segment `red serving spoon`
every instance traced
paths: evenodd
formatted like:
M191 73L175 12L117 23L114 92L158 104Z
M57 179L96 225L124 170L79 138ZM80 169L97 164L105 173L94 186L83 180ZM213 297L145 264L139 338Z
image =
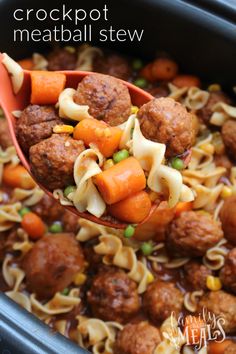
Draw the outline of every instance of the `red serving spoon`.
M12 88L11 78L5 67L2 63L3 58L3 54L0 53L0 105L3 110L9 125L10 134L18 155L22 163L29 173L34 177L32 174L29 162L18 143L15 132L15 123L16 119L12 113L13 111L22 110L30 103L30 96L31 84L30 71L24 70L24 81L19 93L15 95ZM133 104L139 107L153 98L153 96L139 88L127 82L121 81L126 85L129 90ZM81 217L106 226L117 228L125 228L128 224L107 220L104 218L98 218L87 212L82 213L73 207L66 207L66 208ZM91 72L71 71L62 71L66 76L66 87L77 88L78 84L85 76L95 74ZM38 184L49 196L53 198L52 194L44 185ZM145 219L145 224L148 223L149 218L158 207L154 206L151 211L150 216ZM152 235L155 231L155 224L152 228Z

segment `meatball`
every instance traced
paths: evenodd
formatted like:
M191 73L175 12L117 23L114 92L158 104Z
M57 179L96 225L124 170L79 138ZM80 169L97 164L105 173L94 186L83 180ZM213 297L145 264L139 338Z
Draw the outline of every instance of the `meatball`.
M190 261L184 266L185 278L194 290L207 290L206 282L208 275L212 275L212 271L209 269L204 265L196 261Z
M169 90L167 85L165 84L160 84L160 85L153 87L149 89L148 90L149 93L156 98L165 97L169 95Z
M145 321L137 323L131 323L126 325L120 333L119 333L114 346L114 354L153 354L156 347L161 342L161 338L159 330Z
M105 272L101 272L94 277L90 290L87 293L87 298L92 310L94 316L107 321L116 321L122 323L126 322L134 315L135 315L140 308L140 299L137 290L137 286L135 282L129 278L127 274L121 270L111 269Z
M227 240L234 245L236 245L236 216L235 218L236 212L236 197L235 195L226 199L220 213L220 218L222 223L222 227L224 232L224 235Z
M220 273L220 278L225 288L230 291L236 294L236 248L234 248L228 253L225 259L225 263Z
M221 323L226 333L231 333L236 331L236 297L221 290L217 291L212 291L204 295L199 302L198 310L202 312L206 308L210 313L214 313L217 316L224 319L226 323Z
M179 217L173 220L171 224L167 233L167 245L170 251L176 253L180 255L191 257L203 256L207 250L213 246L223 238L223 232L221 228L221 224L213 219L210 215L201 214L193 211L187 211L181 213Z
M194 139L194 135L193 118L191 114L187 112L186 108L171 98L163 97L162 98L154 99L143 105L138 112L138 117L140 120L140 125L143 135L148 139L157 142L162 143L166 145L166 156L170 157L182 154L192 146Z
M103 120L112 126L115 126L120 124L127 120L131 112L131 100L129 92L127 87L121 82L117 79L113 77L107 75L97 74L92 75L88 75L79 83L76 95L75 96L75 102L82 105L89 105L89 112L94 118Z
M71 212L68 210L64 209L64 213L62 217L63 228L65 232L68 232L77 233L79 229L79 217L75 214Z
M48 195L44 194L43 198L35 205L32 207L32 211L34 211L34 212L45 220L49 222L57 221L60 220L65 211L65 208L61 206L58 202L56 202L54 198L49 197Z
M169 283L162 281L157 280L148 286L148 288L144 294L143 301L143 305L144 309L150 318L154 323L160 324L174 312L177 317L180 312L183 305L183 296L179 289L177 289L173 283Z
M75 140L66 135L54 134L50 138L46 139L31 147L29 154L32 171L38 181L51 190L58 188L62 188L73 183L73 169L75 160L84 149L84 145L82 141Z
M229 174L231 169L233 166L232 162L231 162L227 156L228 155L222 154L220 155L215 155L214 158L215 165L220 167L224 167L227 171L228 175Z
M37 294L41 298L48 298L53 296L56 292L61 291L71 283L75 274L82 269L84 262L84 257L81 249L79 245L72 234L65 234L46 235L34 244L33 248L27 253L23 260L22 264L26 274L26 284L29 291Z
M48 57L48 69L49 71L68 70L74 70L76 67L77 57L76 53L72 53L67 50L63 48L64 49L57 49L51 52Z
M222 131L222 137L226 148L226 152L233 158L235 159L236 153L236 121L234 120L228 120L223 124Z
M94 72L98 72L119 78L124 80L128 80L130 78L131 74L131 69L129 64L127 60L123 57L115 54L110 54L112 55L109 55L105 58L100 56L95 60L94 65Z
M3 149L5 149L13 145L8 127L8 123L7 123L6 119L0 117L0 147Z
M54 126L61 123L61 121L57 114L53 106L46 106L30 105L25 109L24 109L20 117L16 122L16 131L17 137L22 149L26 152L28 152L29 148L34 145L38 143L44 139L48 138L52 135Z
M228 347L227 345L227 347L224 351L224 354L235 354L236 352L236 343L231 343L231 345L230 343Z
M212 92L211 92L208 100L206 104L202 109L197 112L197 115L202 119L205 124L208 124L213 113L213 109L215 105L219 102L223 102L229 104L230 102L229 98L221 91L214 91Z

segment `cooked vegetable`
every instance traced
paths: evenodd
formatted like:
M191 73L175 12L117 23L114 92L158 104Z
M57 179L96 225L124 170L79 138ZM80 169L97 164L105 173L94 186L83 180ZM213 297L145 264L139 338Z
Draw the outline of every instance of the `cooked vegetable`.
M226 349L232 342L231 340L225 340L221 343L213 342L209 342L208 347L208 354L224 354L224 353Z
M146 180L144 172L141 166L137 160L133 157L130 157L118 163L109 169L95 176L95 182L104 200L108 205L116 203L142 190L146 187Z
M132 65L133 69L137 71L141 69L143 67L143 63L142 60L138 59L134 59L136 60L133 60Z
M28 59L25 59L18 61L18 64L25 70L32 70L33 68L33 64L34 66L33 60L30 58L26 58Z
M201 318L194 316L190 315L185 318L184 334L186 338L188 343L193 345L199 343L201 336L201 332L204 327L205 329L206 324Z
M23 217L22 221L21 222L22 228L26 231L30 238L31 238L34 240L36 240L40 238L44 235L46 231L46 227L42 220L39 216L32 212L28 213L26 213Z
M197 76L189 75L177 75L172 82L174 85L180 88L187 87L200 87L201 85L201 83L198 77Z
M222 288L222 284L220 279L219 277L215 277L211 275L208 275L207 277L206 284L208 289L212 291L217 291L221 289Z
M49 228L49 231L52 233L59 233L63 232L63 228L61 222L59 221L54 222Z
M146 256L150 255L153 251L153 244L150 242L144 242L141 246L140 248L144 256Z
M3 176L3 183L13 188L17 188L30 189L34 188L36 185L34 181L25 168L21 165L14 166L12 165L7 165L4 167Z
M60 94L63 90L65 86L66 80L66 76L61 73L45 71L33 71L29 74L31 74L31 101L30 99L31 104L56 104L58 100Z
M149 196L145 191L141 191L117 203L111 205L108 209L109 213L116 218L126 222L134 223L138 223L142 221L147 217L150 212L151 208L151 202Z
M188 211L192 210L193 204L192 206L192 202L179 202L176 207L175 214L175 216L179 216L182 212L187 211Z
M134 81L134 85L139 86L137 87L143 88L147 87L148 83L146 79L144 78L139 78Z
M109 159L105 161L103 166L103 170L106 170L112 167L113 165L114 167L114 161L111 159Z
M69 293L69 288L64 288L64 289L61 293L62 295L67 296Z
M113 159L115 163L117 163L129 157L129 154L128 150L124 149L122 150L121 150L113 154Z
M174 169L179 170L185 169L183 168L185 167L184 164L183 160L177 157L173 158L171 161L171 165Z
M24 208L20 209L19 213L23 218L24 216L25 215L30 212L30 209L26 207L22 207Z
M84 119L75 126L73 137L77 140L82 140L87 146L92 143L96 145L100 151L105 157L109 157L113 155L113 154L118 148L122 133L122 130L116 127L112 127L107 124L103 121L99 121L95 119Z
M126 238L130 238L134 235L135 231L135 230L134 226L130 225L129 225L125 228L124 233L124 237Z
M64 196L67 197L68 197L69 194L74 192L76 188L75 186L67 186L64 191Z

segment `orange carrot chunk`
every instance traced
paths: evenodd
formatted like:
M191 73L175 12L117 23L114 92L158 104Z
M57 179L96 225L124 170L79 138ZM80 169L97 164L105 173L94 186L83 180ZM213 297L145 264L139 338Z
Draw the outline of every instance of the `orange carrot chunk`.
M187 87L200 87L201 85L200 79L196 76L190 75L177 75L172 82L174 85L180 88Z
M18 64L25 70L32 70L33 66L33 60L31 58L28 58L18 61Z
M99 121L95 119L84 119L75 126L73 137L77 140L82 140L87 146L92 143L96 145L102 154L106 157L111 157L116 150L118 149L122 133L122 130L116 127L112 127L107 124L103 121Z
M14 166L10 165L6 165L4 168L3 173L3 183L13 188L31 189L35 187L36 185L34 181L25 168L21 165Z
M140 75L148 81L150 81L151 82L157 80L153 77L152 70L153 63L150 63L148 64L141 70Z
M192 210L193 204L192 206L192 202L179 202L176 206L175 216L179 216L182 212L187 211L188 211Z
M137 159L130 157L116 164L110 168L95 176L95 182L104 200L108 205L116 203L142 190L146 187L146 180L144 172L142 168Z
M143 221L149 214L151 209L151 201L148 194L144 191L141 191L123 200L108 207L108 210L111 215L120 220L124 221L128 223L139 223Z
M66 77L63 73L44 71L33 71L30 73L31 77L31 104L56 104L58 100L59 95L63 90L65 86L66 81Z
M152 69L152 75L155 80L167 80L167 81L171 80L176 76L178 71L178 67L176 63L172 60L167 58L158 58L153 62Z
M46 231L46 227L44 223L40 217L34 213L32 212L28 212L30 213L25 214L21 222L22 227L27 233L30 237L31 239L36 240L40 238L44 235Z
M225 351L228 346L233 343L231 340L225 340L221 343L211 342L209 342L208 347L208 354L224 354Z
M202 331L205 330L206 324L201 318L194 316L190 315L185 318L184 334L188 344L193 345L198 344L200 340L202 335Z

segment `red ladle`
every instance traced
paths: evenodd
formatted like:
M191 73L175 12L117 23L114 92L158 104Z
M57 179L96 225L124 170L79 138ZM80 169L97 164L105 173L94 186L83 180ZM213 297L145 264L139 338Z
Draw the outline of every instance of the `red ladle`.
M12 113L13 111L22 110L29 105L30 101L31 80L30 75L30 71L24 70L24 81L19 93L16 96L13 91L10 75L2 63L3 58L3 54L0 53L0 105L4 113L7 120L12 140L16 149L18 155L23 165L31 175L33 177L28 159L24 154L17 140L15 132L15 123L16 119ZM127 82L121 81L128 87L131 97L132 103L138 107L144 104L153 98L153 96L139 88ZM102 225L117 228L125 228L128 224L114 222L101 218L96 217L87 212L82 213L73 207L66 207L66 208L81 217ZM91 72L73 71L62 71L66 76L66 87L77 88L78 84L85 76L95 74ZM42 189L51 197L53 198L52 193L42 185L37 182ZM142 224L146 224L156 208L155 205L149 215Z

